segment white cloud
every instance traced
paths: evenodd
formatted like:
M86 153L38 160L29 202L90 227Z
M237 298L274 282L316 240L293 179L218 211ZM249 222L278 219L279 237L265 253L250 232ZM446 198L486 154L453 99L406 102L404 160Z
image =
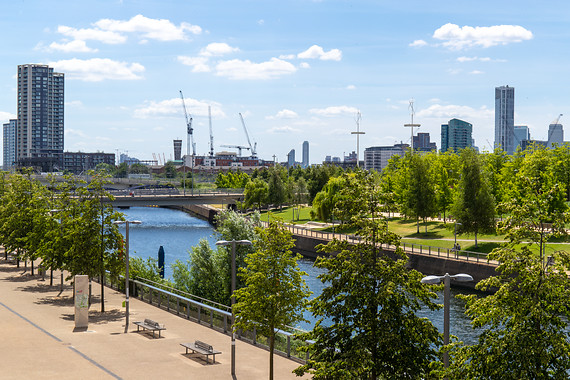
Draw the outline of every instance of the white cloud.
M354 85L349 85L345 88L348 90L355 90L356 88L356 86Z
M494 60L489 57L480 57L474 56L476 57L471 57L461 56L456 59L457 61L461 63L468 62L476 61L485 62L489 62L493 61L498 62L504 62L507 60L498 59L494 59Z
M120 44L126 42L127 37L118 33L111 31L104 30L93 28L82 29L78 29L67 26L58 26L57 32L71 38L82 41L93 40L108 44Z
M208 58L204 57L194 57L178 56L178 61L185 65L193 67L192 68L192 72L210 72L211 70L208 64Z
M225 77L236 80L257 79L265 80L266 79L274 79L284 75L292 74L297 71L296 67L290 63L276 58L272 58L268 61L259 63L254 63L248 60L239 60L237 59L219 62L216 66L216 75Z
M297 54L297 58L306 59L312 59L329 60L340 61L342 58L342 52L338 49L332 49L327 52L325 52L323 48L317 45L313 45L305 51Z
M454 118L479 119L483 118L488 119L492 119L494 116L494 112L488 109L484 106L478 109L477 109L468 106L435 104L416 113L417 118L425 118L448 119Z
M320 109L314 108L309 110L309 112L316 115L328 117L332 117L342 115L354 115L358 113L358 109L354 107L346 106L333 106L325 108Z
M199 26L183 23L177 26L167 19L152 19L139 14L127 21L108 19L102 19L93 24L101 30L123 33L139 33L145 38L163 41L169 41L182 40L186 39L186 31L195 34L201 34L202 30Z
M484 74L484 72L479 70L474 70L468 73L472 75L477 75Z
M426 41L422 40L414 40L413 42L408 45L411 47L422 47L427 45L428 43Z
M79 59L63 60L47 63L59 72L64 72L67 78L72 79L77 79L85 81L100 81L108 79L113 80L137 80L143 78L139 74L145 71L145 67L138 63L130 63L115 61L109 59L93 58L95 59L83 60Z
M295 112L291 110L287 109L284 109L280 111L275 115L266 117L266 119L272 120L273 119L291 119L298 118L298 114Z
M264 25L265 21L262 19L261 19L257 21L258 25Z
M281 126L277 127L274 127L267 130L270 133L297 133L301 132L301 130L288 126Z
M300 63L299 67L304 69L308 69L310 68L310 64L306 62L301 62L303 63Z
M296 58L296 55L292 54L287 54L289 55L281 55L280 54L279 59L287 60L291 60Z
M73 41L61 43L54 42L49 45L49 50L61 51L66 53L73 52L78 52L80 53L85 52L87 53L92 52L96 52L99 50L90 48L87 46L85 41L81 40L73 40Z
M17 117L16 115L8 112L2 111L0 111L0 121L4 122L8 122L11 119L16 119Z
M183 113L182 102L181 98L173 98L157 102L155 101L148 101L143 105L139 106L134 112L134 117L144 119L152 117L184 117ZM185 98L184 101L187 111L192 117L197 116L204 117L208 117L208 106L211 106L211 113L213 117L224 117L226 116L222 110L220 104L216 103L201 101L190 98Z
M200 55L206 57L216 56L220 56L239 51L239 48L235 47L231 47L231 46L225 43L210 43L204 48L200 51Z
M486 48L498 45L505 45L511 43L521 42L525 40L530 40L533 36L532 32L521 26L515 25L498 25L487 27L476 27L466 26L460 27L455 24L447 23L434 31L433 38L444 41L443 46L453 49L461 49L473 47L481 47Z

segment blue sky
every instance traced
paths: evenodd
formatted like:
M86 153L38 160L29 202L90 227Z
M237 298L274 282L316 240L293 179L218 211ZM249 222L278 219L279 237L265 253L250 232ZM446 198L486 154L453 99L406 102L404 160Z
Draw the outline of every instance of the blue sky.
M16 0L0 4L2 44L0 64L0 118L3 123L16 115L16 65L30 63L48 64L66 75L65 144L66 151L125 153L143 159L152 159L153 153L172 158L172 139L181 138L186 152L186 129L179 91L184 93L187 108L194 120L194 137L198 155L209 152L208 104L211 108L215 150L220 152L222 144L248 145L238 114L242 112L252 141L257 142L258 155L263 159L285 161L288 150L295 149L300 162L303 141L310 141L310 163L321 163L327 154L340 157L356 149L356 113L361 112L360 158L365 147L410 141L410 129L402 126L410 121L409 101L414 98L415 120L440 147L440 125L455 117L472 123L476 145L489 151L494 138L494 87L504 85L515 87L515 125L529 125L532 138L545 140L549 123L561 114L567 114L569 79L568 71L570 3L563 1L350 1L308 0L280 1L66 0Z

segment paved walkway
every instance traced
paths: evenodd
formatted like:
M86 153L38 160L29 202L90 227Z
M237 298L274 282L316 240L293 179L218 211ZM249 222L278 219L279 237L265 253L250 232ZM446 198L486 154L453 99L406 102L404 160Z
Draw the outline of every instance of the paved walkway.
M1 364L0 379L151 379L231 379L230 354L230 337L132 298L130 304L131 311L129 332L124 334L125 316L122 304L125 296L106 287L105 292L105 313L100 313L100 285L93 283L93 301L89 313L89 326L86 330L74 332L74 311L71 286L66 284L63 293L59 293L59 273L54 278L54 285L50 287L48 275L44 281L39 275L31 276L29 271L24 273L23 262L18 269L14 263L6 262L2 253L0 260L0 358ZM236 380L268 379L269 355L267 351L237 340L236 349ZM216 355L216 364L208 364L196 354L184 354L185 350L179 343L197 340L206 341L224 354ZM166 325L161 338L153 339L150 334L138 333L132 322L149 318ZM291 371L300 364L279 356L275 356L275 379L298 379Z

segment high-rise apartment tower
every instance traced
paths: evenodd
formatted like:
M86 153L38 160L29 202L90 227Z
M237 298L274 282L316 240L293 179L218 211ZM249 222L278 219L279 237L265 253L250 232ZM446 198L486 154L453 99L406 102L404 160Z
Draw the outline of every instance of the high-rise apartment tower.
M178 161L182 159L182 153L181 155L182 149L182 140L176 139L174 141L173 139L174 156L174 160Z
M302 166L303 168L307 168L309 165L309 143L308 141L304 141L302 145Z
M495 147L499 147L509 154L513 154L516 147L514 133L514 87L506 86L495 87Z
M38 167L43 171L52 171L61 167L64 145L64 74L54 72L52 68L46 65L32 64L18 65L17 89L18 93L16 144L16 155L15 160L17 165Z
M12 119L7 123L3 124L3 162L4 170L8 171L12 169L15 165L16 157L16 141L17 119Z

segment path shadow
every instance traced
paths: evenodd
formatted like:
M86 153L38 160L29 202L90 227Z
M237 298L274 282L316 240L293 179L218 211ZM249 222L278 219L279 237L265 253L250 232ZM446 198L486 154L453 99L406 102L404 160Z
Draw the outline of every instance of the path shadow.
M15 266L0 266L0 272L10 273L11 272L19 272L23 271L23 268L19 268Z
M105 324L111 322L115 322L121 320L125 318L125 313L117 308L103 313L99 311L90 310L88 320L89 324ZM74 313L67 313L62 315L61 319L68 321L74 321L75 317Z
M216 362L212 363L212 358L208 359L207 363L203 355L201 355L197 353L191 353L185 354L187 353L182 353L181 355L197 363L204 365L204 366L209 365L219 365L220 363L221 362Z
M41 283L38 284L20 287L16 289L27 292L42 293L54 292L58 290L59 290L59 288L54 286L49 286L49 284Z
M37 300L35 303L37 304L50 305L62 307L66 307L71 306L74 304L72 296L49 296Z
M19 275L14 275L6 278L5 280L13 282L26 282L31 281L38 280L39 277L35 276L36 275L32 276L28 273L22 273ZM21 271L23 270L19 268L17 268Z

